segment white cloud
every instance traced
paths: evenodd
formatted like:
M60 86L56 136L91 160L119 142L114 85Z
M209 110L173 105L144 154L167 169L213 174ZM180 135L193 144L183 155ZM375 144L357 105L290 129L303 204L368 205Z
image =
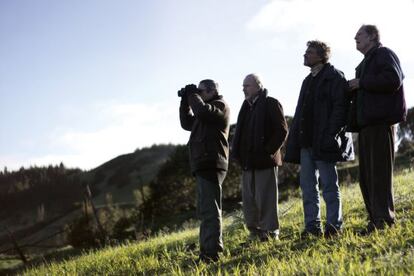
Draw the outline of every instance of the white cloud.
M409 108L413 108L414 106L414 95L412 92L414 89L414 78L406 78L404 81L404 85L405 97L408 109Z
M264 5L246 24L246 30L258 40L257 47L261 52L273 56L267 68L274 68L283 67L283 73L274 69L274 76L284 75L284 78L270 77L268 86L273 87L275 92L279 88L283 88L283 91L292 91L298 93L301 82L308 72L307 68L303 67L302 58L308 40L317 39L327 42L331 46L332 52L331 62L338 68L343 71L348 79L354 76L356 67L364 56L355 49L354 35L362 24L376 24L380 30L382 43L396 52L400 59L403 70L406 76L405 85L407 104L410 107L414 106L414 100L410 92L414 86L413 79L409 79L414 73L414 55L411 48L414 43L414 39L411 28L414 24L414 1L410 0L393 1L389 0L297 0L273 0ZM289 115L293 115L293 107L297 104L291 92L279 96Z
M346 1L342 0L274 0L265 5L247 24L247 30L259 32L274 33L273 39L280 41L281 45L285 44L286 38L285 34L297 41L303 42L312 39L320 39L328 42L336 49L347 49L351 48L354 49L353 38L360 25L365 24L376 24L383 35L383 43L392 46L399 44L399 50L408 53L414 40L409 34L414 23L414 2L410 0L401 0L397 2L388 0L350 0Z
M62 162L69 167L79 167L83 169L89 169L97 166L119 155L131 152L140 147L163 143L185 143L190 133L185 131L181 128L179 123L178 108L177 104L171 105L163 103L147 105L130 103L132 104L101 104L96 107L92 107L91 111L99 107L101 109L100 113L91 112L90 116L97 116L106 119L105 127L94 131L79 131L61 127L50 134L48 143L52 144L53 154L46 154L41 156L24 158L21 156L9 157L3 159L8 161L8 168L17 169L21 166L58 164Z

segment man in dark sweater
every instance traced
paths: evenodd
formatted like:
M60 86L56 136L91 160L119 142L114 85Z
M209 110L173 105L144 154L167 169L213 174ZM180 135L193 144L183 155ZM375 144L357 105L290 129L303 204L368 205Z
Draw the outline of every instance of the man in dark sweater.
M334 68L328 61L331 49L323 42L314 40L307 43L307 49L304 55L304 65L310 67L311 72L303 81L295 113L287 141L285 161L300 164L300 186L302 191L305 225L305 229L302 235L314 235L319 236L323 234L321 222L319 184L322 188L327 212L327 219L324 232L325 236L329 237L340 233L343 225L341 198L336 167L336 162L350 160L354 158L351 134L344 131L345 127L347 106L346 93L347 84L342 72Z
M393 51L381 45L379 31L375 25L362 25L355 36L357 50L364 54L364 58L356 69L356 78L349 81L353 106L349 124L352 130L359 133L358 139L359 143L360 186L369 218L368 226L361 232L366 235L377 229L382 229L387 225L392 226L395 222L395 214L392 183L393 175L394 151L394 125L406 119L406 108L403 85L404 76L397 56Z
M281 104L275 99L268 96L268 92L263 86L257 75L251 74L244 79L243 88L245 99L238 116L236 130L232 145L232 156L240 163L242 170L242 196L244 217L247 227L250 232L249 241L256 240L266 241L270 238L277 239L279 234L278 203L277 166L282 165L280 150L284 142L287 135L287 125Z
M218 94L218 84L212 80L208 79L200 82L198 88L194 85L188 85L183 89L178 92L181 97L180 112L180 120L182 128L191 132L190 138L188 143L190 154L190 162L192 173L195 175L197 184L197 207L198 215L201 221L199 238L200 240L200 261L209 262L219 260L219 252L223 252L222 229L222 184L225 178L228 167L229 147L228 143L229 125L229 108L222 96Z

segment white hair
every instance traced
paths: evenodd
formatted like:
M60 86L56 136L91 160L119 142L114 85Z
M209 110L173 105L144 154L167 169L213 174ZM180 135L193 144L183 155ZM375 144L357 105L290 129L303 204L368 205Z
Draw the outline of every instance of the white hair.
M252 78L261 90L262 88L263 90L263 85L261 81L259 76L257 74L253 73L250 74L245 77L248 78Z

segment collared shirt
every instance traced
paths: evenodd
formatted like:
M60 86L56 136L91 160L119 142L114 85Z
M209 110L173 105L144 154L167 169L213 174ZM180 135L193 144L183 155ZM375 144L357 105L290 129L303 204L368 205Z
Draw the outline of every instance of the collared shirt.
M247 101L251 107L253 106L258 99L259 97L259 95L257 95L251 100L247 100Z
M311 73L312 76L314 77L321 71L324 66L324 64L320 63L322 64L319 64L314 66L310 69Z

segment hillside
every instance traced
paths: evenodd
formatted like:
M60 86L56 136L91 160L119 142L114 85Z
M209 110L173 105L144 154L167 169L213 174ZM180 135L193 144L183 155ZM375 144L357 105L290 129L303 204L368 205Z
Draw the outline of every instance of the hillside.
M0 180L0 200L3 204L0 213L0 252L11 247L8 236L5 230L4 225L13 231L20 244L29 244L42 239L62 229L65 224L80 216L85 191L84 187L87 183L91 187L94 202L98 207L103 205L110 198L111 204L132 205L137 201L134 197L134 191L143 185L147 185L156 175L161 164L165 162L177 146L171 145L155 145L148 148L139 149L132 153L121 155L90 171L86 171L67 169L62 165L54 167L41 168L35 167L2 174ZM61 244L61 240L56 239L50 241L52 245Z
M156 175L161 164L165 162L177 146L172 145L158 145L148 148L144 148L133 153L122 155L115 158L88 172L82 176L84 180L89 180L94 190L98 192L98 196L93 198L96 205L106 204L105 199L106 195L111 194L113 203L134 203L135 199L133 193L133 191L143 185L147 185Z
M304 275L324 274L333 275L365 275L369 274L408 275L414 272L414 197L412 193L414 186L414 170L410 168L398 173L395 178L395 198L398 221L396 227L378 232L366 237L358 236L356 232L364 227L366 215L358 185L347 185L342 187L345 230L341 237L334 239L300 238L299 234L303 227L302 216L302 204L300 198L293 198L281 204L281 240L254 244L249 248L242 248L238 245L246 238L247 232L243 225L239 211L225 215L224 222L225 226L224 233L225 251L219 263L207 265L194 263L198 253L197 244L197 222L187 223L180 232L161 234L144 242L134 243L116 247L109 247L101 251L91 252L67 261L55 262L28 270L23 274L28 275L140 275L144 274L151 275L169 274L182 275L206 275L210 274L253 275L259 274Z

